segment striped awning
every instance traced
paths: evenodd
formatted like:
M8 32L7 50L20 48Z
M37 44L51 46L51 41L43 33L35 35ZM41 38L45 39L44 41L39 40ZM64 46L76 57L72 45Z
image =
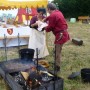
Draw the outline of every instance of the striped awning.
M32 8L42 7L46 7L48 2L48 0L0 0L0 9L4 9L17 8L28 8L26 7L31 8L34 7Z

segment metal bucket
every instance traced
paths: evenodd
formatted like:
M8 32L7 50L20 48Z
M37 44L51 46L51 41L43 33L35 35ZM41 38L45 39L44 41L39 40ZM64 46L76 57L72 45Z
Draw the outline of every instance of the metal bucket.
M85 68L81 69L81 77L83 82L90 82L90 68Z
M19 50L19 53L21 60L32 60L34 56L34 51L36 50L32 49L24 48L26 49L23 49Z

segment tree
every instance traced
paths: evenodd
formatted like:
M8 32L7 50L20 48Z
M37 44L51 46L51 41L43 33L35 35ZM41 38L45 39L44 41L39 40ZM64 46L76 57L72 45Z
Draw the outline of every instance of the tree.
M57 4L58 4L59 10L62 11L66 18L67 17L75 17L82 16L86 15L84 16L90 15L90 0L54 0L54 3Z

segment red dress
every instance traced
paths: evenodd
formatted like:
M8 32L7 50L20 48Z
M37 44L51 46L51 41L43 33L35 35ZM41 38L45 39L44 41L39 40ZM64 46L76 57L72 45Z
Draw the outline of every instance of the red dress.
M52 31L55 36L55 42L53 43L58 44L64 44L66 42L70 39L69 35L67 31L68 27L65 19L63 15L59 10L56 10L52 12L49 17L47 17L46 21L48 21L48 26L46 28L46 32L48 32Z

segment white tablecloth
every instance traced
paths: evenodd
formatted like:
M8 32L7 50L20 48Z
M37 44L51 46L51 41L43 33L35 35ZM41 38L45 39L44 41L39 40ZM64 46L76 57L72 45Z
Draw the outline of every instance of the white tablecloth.
M4 40L4 34L6 37L6 46L9 47L14 46L18 46L18 34L20 38L19 37L20 45L27 45L29 40L29 37L31 33L31 28L28 27L30 26L22 26L18 27L12 26L10 26L6 28L0 27L0 47L5 47L5 44L3 40ZM7 29L12 29L13 31L13 33L11 35L9 34Z

